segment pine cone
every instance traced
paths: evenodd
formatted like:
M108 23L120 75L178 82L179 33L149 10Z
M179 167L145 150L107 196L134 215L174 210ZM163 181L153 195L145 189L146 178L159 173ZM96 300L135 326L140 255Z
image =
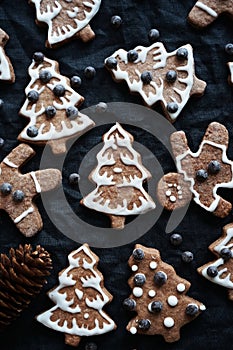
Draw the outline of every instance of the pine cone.
M52 268L52 261L50 258L50 254L43 248L38 245L34 251L31 245L25 244L24 246L20 245L18 249L11 248L9 252L9 257L5 254L0 254L0 331L4 330L9 324L19 316L23 309L25 309L30 303L33 297L39 293L45 283L47 284L46 277L50 275L50 271Z

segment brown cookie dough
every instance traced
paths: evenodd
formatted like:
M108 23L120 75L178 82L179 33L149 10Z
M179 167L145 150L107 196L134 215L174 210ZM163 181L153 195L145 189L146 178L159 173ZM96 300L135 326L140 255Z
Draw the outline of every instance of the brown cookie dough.
M9 39L9 37L1 28L0 30L0 80L10 83L14 83L15 81L15 76L13 67L9 58L6 56L5 52L4 47Z

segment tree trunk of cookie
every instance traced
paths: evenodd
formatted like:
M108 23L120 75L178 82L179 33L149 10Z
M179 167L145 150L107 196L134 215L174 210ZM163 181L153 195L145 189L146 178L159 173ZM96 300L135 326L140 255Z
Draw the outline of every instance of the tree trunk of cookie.
M61 154L65 153L67 149L66 146L65 140L61 139L56 140L50 141L48 143L50 146L52 150L53 154Z
M77 347L79 344L81 340L81 337L73 335L67 334L65 334L65 344L75 347Z
M233 290L229 289L228 290L228 296L229 300L233 301Z
M83 42L87 42L94 39L95 38L95 34L91 28L90 25L88 25L80 31L78 32L78 36L80 37Z
M204 81L200 80L194 76L193 86L191 92L191 96L192 94L199 95L203 95L204 92L206 87L206 83Z
M125 222L125 218L126 217L122 216L109 215L111 222L111 227L115 229L123 229L124 227Z

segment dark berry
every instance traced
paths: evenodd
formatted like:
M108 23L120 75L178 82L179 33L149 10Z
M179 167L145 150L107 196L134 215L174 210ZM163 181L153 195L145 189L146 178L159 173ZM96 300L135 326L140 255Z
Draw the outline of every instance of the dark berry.
M142 249L138 248L134 250L133 253L133 257L136 261L140 261L143 260L145 255Z
M128 50L127 57L129 62L135 62L138 58L138 52L135 50L130 50L129 52Z
M38 134L38 128L35 126L30 126L27 130L27 135L30 137L36 137Z
M4 183L0 186L0 190L3 195L7 195L11 193L12 187L12 185L8 183Z
M203 182L208 178L208 174L206 170L202 169L201 169L197 171L196 174L196 178L198 182Z
M116 15L115 15L111 17L111 24L115 29L116 27L116 29L120 27L122 23L122 20L120 16Z
M70 81L72 88L76 89L80 87L82 83L82 81L80 77L78 76L75 76L71 77Z
M0 137L0 149L3 147L5 142L3 138Z
M217 267L213 266L209 266L207 269L207 275L210 277L216 277L218 275L218 271Z
M183 262L187 263L191 263L189 262L193 261L194 255L193 257L193 253L189 251L184 251L186 252L183 252L181 257Z
M13 194L13 200L16 202L22 202L25 196L24 192L20 190L16 190Z
M162 302L158 301L153 301L151 304L151 310L153 313L157 313L162 311L163 306Z
M89 66L85 68L84 73L85 77L88 79L93 79L95 77L96 73L96 71L94 67L90 66Z
M151 322L147 319L142 319L138 321L138 325L139 329L144 330L145 330L145 331L149 329L151 325Z
M167 111L170 113L175 113L177 112L179 107L178 108L178 104L174 102L171 102L167 104Z
M55 116L56 114L56 108L53 106L48 106L47 108L46 106L45 113L47 118L51 118Z
M78 115L78 108L74 107L75 106L71 106L67 108L66 111L66 116L71 119L73 119L77 117Z
M41 82L46 83L48 83L52 77L52 73L51 75L50 71L46 70L41 70L39 74L39 79L40 77Z
M228 43L225 47L225 52L230 55L233 55L233 44L232 43Z
M104 102L100 102L96 105L95 110L97 113L102 113L106 112L107 108L108 108L106 103Z
M156 29L151 29L148 34L148 37L150 41L151 42L153 43L157 41L160 35L159 31Z
M97 350L98 348L96 344L92 342L91 343L87 343L85 346L85 350Z
M114 69L117 68L117 59L113 57L110 57L106 59L105 63L106 67L110 69Z
M188 57L188 50L185 48L181 48L179 49L178 49L176 53L176 57L181 60L186 60Z
M152 82L153 77L151 73L152 72L146 71L144 71L141 75L141 79L144 85L145 84L150 84L151 80Z
M195 304L190 304L186 307L186 311L185 311L187 315L192 316L198 315L197 314L199 310L199 307Z
M183 239L181 235L179 234L174 233L174 235L173 233L170 237L170 243L175 246L179 246L181 244Z
M211 174L216 174L221 170L221 166L219 162L216 160L212 160L208 165L208 172Z
M76 173L72 173L71 175L70 173L69 180L69 184L72 185L77 185L79 183L80 179L80 175Z
M135 275L134 278L134 284L137 286L143 286L145 284L146 280L146 278L144 274L139 273Z
M62 84L57 84L53 89L53 94L54 92L55 96L60 97L64 96L65 94L66 89L65 88Z
M39 93L37 91L33 90L31 90L27 95L28 100L33 103L37 102L39 99Z
M232 251L228 248L223 248L222 250L221 248L220 255L221 257L226 261L232 258Z
M173 83L175 82L177 78L177 74L176 71L172 70L169 70L166 74L166 79L169 83Z
M0 100L0 109L3 107L4 103L4 102L1 98Z
M167 277L165 273L161 271L157 272L154 276L154 282L157 286L161 286L165 284L167 280Z
M123 306L125 310L130 311L134 310L136 306L136 304L135 300L131 299L132 298L128 298L123 301Z
M37 63L42 63L44 60L44 54L41 52L35 52L33 56L34 61Z

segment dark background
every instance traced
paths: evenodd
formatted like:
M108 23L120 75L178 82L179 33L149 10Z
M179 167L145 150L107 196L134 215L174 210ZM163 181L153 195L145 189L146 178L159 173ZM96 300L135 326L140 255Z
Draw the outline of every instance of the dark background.
M97 38L92 42L85 44L79 41L74 41L56 50L45 50L46 29L35 26L35 10L24 1L20 0L10 1L2 0L0 7L0 26L11 36L5 50L13 62L16 75L16 83L12 85L0 84L0 97L6 102L0 113L0 135L6 142L0 153L1 159L17 145L17 136L26 124L25 120L17 115L24 100L24 89L29 81L27 71L34 51L43 51L47 56L60 62L61 73L70 77L76 73L83 78L83 83L79 91L85 98L84 108L102 101L108 102L117 101L131 102L141 104L140 97L130 95L125 84L115 84L103 65L103 60L119 48L131 49L138 45L149 45L147 34L151 28L157 28L168 51L172 51L184 44L189 43L193 45L196 64L196 75L208 83L205 95L199 99L191 99L175 124L175 128L187 131L191 147L196 150L207 126L212 121L219 121L227 127L230 134L229 157L233 160L233 130L232 126L233 114L233 88L227 84L228 70L226 63L231 59L224 51L225 44L232 41L233 23L230 19L224 16L218 19L214 24L200 32L190 26L186 21L187 14L194 4L195 0L140 0L123 0L117 1L103 0L100 10L91 23ZM232 221L232 214L224 219L214 217L192 203L183 221L175 231L183 234L183 243L178 249L170 245L169 235L164 232L170 213L164 212L154 227L137 242L160 249L163 260L173 265L179 275L191 281L192 285L188 294L206 304L208 310L181 330L181 340L173 344L166 344L161 336L132 336L124 329L131 316L122 309L121 303L130 293L127 283L130 273L127 262L135 243L118 248L110 249L93 249L100 257L99 267L105 277L105 285L114 296L113 301L106 309L119 327L115 332L93 338L99 349L158 349L169 350L206 349L213 350L232 349L233 334L232 330L233 304L227 298L227 290L209 282L197 274L196 268L211 260L213 256L208 250L208 246L221 235L221 228ZM69 349L64 343L64 336L39 324L34 320L34 316L53 305L46 295L46 291L57 284L57 273L67 265L67 255L79 246L56 230L48 218L39 197L37 201L44 223L44 228L37 236L30 240L26 239L21 235L5 213L1 212L0 221L0 246L2 254L8 252L9 248L29 241L34 245L40 244L53 254L54 269L46 287L23 314L5 333L0 335L0 350L21 350L58 350ZM63 181L68 200L83 219L90 217L93 213L79 206L80 194L78 190L70 188L67 179L70 173L78 170L82 158L91 147L100 142L106 128L95 128L77 141L71 151L72 162L66 162L63 174ZM158 144L151 142L152 136L135 127L127 128L134 136L136 140L151 149L159 160L166 172L174 169L174 165L163 147ZM83 69L88 65L93 65L97 71L96 77L90 82L83 77ZM42 149L35 147L37 154L24 169L27 171L38 168ZM110 17L116 14L120 15L124 23L117 31L110 26ZM194 261L187 265L181 261L181 252L190 249L194 254ZM93 218L99 225L108 226L109 222L105 215L93 214ZM224 196L232 202L233 190L224 190ZM85 343L90 339L83 339L79 349L84 349Z

